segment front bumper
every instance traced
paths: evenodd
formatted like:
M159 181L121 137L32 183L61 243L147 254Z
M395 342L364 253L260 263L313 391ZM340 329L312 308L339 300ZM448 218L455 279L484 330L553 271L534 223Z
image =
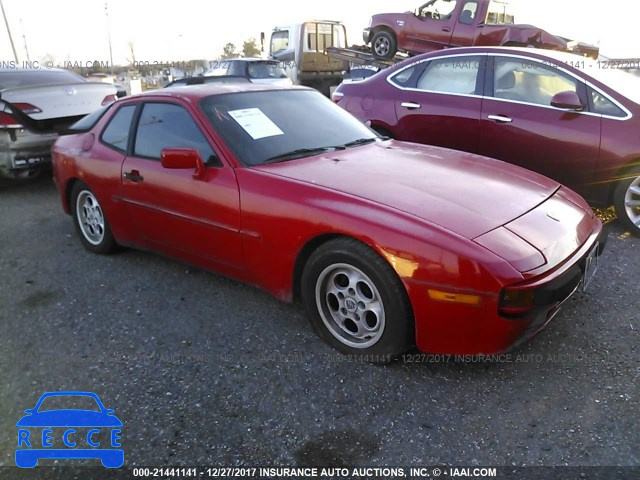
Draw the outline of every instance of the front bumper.
M581 249L576 261L569 262L550 280L543 279L521 286L535 290L535 308L527 315L517 318L511 318L510 321L526 323L527 327L523 330L519 336L507 350L512 350L527 342L548 325L560 311L563 305L579 290L586 290L587 283L591 280L588 263L593 259L589 258L596 247L596 256L600 257L604 251L608 240L608 230L603 228L598 234L591 238L589 242Z
M547 326L560 310L562 306L579 288L583 277L582 272L588 256L598 241L603 247L607 239L607 233L598 222L583 245L564 261L553 268L517 285L504 285L510 288L534 289L539 292L537 307L519 318L507 318L499 314L501 291L480 290L461 292L480 297L479 303L472 305L450 303L446 304L430 299L426 293L431 286L423 282L409 281L405 283L412 302L416 323L416 346L420 351L431 354L458 355L496 355L513 350L530 339Z
M363 31L363 40L365 44L365 45L370 43L372 38L372 35L373 33L371 28L365 28Z

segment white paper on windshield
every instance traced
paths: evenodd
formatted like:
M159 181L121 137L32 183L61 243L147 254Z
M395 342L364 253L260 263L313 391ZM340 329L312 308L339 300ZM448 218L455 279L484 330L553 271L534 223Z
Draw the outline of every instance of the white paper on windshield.
M241 127L255 140L280 135L284 135L284 132L268 117L258 108L250 108L248 109L236 110L228 112Z

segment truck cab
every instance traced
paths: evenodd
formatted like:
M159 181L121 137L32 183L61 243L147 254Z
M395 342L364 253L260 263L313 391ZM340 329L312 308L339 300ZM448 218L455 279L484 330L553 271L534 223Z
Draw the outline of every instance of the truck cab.
M346 27L339 21L313 20L287 26L277 27L272 32L269 51L270 57L278 61L294 84L310 86L328 95L331 86L338 85L342 79L342 73L347 67L345 62L333 59L325 54L325 49L331 47L345 48L347 44Z
M536 27L516 24L513 10L508 0L430 0L412 12L379 14L372 17L369 27L364 30L364 44L371 44L372 55L382 59L392 59L398 51L419 54L447 48L473 46L528 46L548 49L569 51L594 57L598 55L597 47L593 47L556 36Z

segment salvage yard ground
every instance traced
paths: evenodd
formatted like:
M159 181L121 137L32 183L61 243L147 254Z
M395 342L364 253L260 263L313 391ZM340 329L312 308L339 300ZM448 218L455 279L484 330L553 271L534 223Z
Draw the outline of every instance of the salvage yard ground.
M576 295L550 326L535 339L498 362L451 361L438 363L428 356L409 355L385 368L348 361L313 335L301 307L283 304L257 289L154 255L127 249L109 258L84 251L69 217L61 213L59 197L49 177L31 184L0 189L0 368L4 388L0 389L0 429L6 439L13 438L16 422L46 390L82 390L96 392L124 423L122 440L126 465L369 465L639 465L640 320L638 305L639 240L624 233L615 221L610 226L610 241L588 295ZM14 441L0 443L0 466L14 465Z

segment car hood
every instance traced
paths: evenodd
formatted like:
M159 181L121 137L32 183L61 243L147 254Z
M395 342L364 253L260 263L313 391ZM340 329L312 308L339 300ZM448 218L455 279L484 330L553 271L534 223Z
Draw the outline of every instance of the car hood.
M497 160L441 148L394 141L386 141L341 151L277 164L255 167L264 171L358 197L413 215L469 239L473 239L508 223L534 209L553 195L561 187L558 183L535 173Z
M116 416L94 411L76 410L52 410L23 416L16 424L17 427L119 427L123 424Z

